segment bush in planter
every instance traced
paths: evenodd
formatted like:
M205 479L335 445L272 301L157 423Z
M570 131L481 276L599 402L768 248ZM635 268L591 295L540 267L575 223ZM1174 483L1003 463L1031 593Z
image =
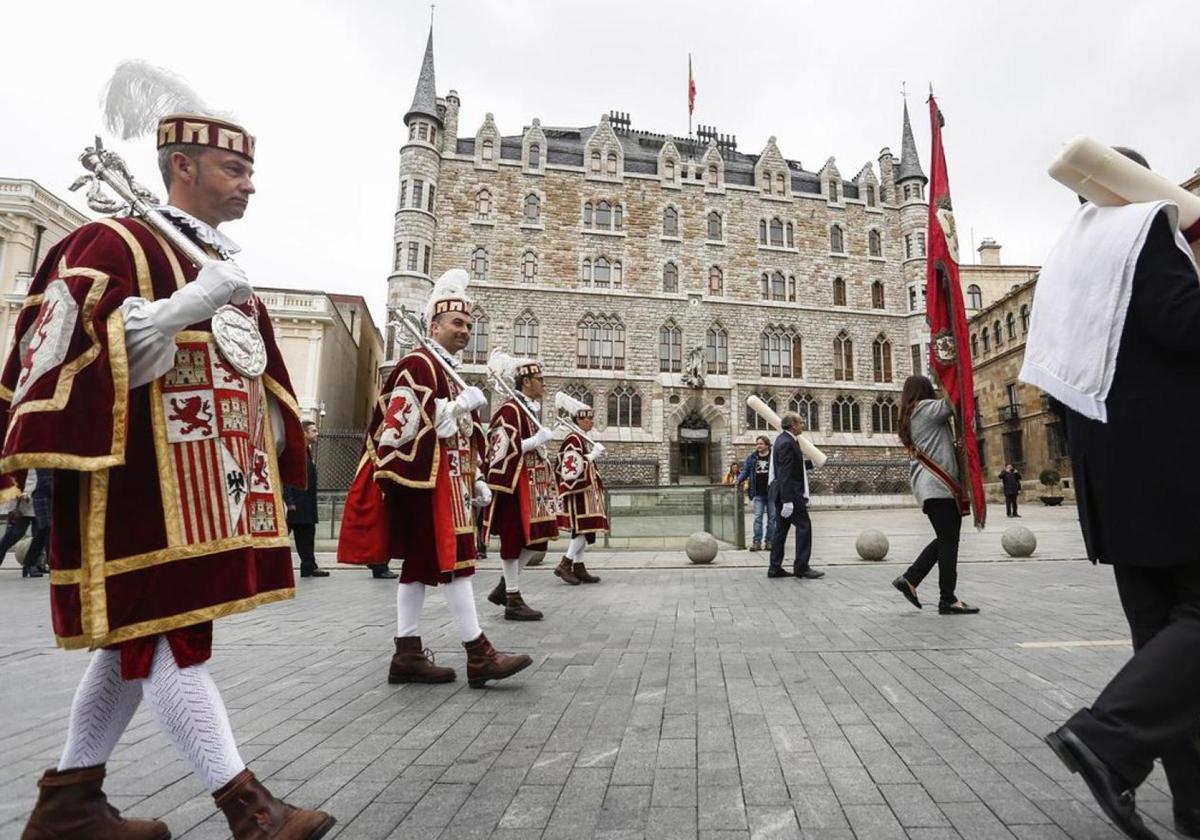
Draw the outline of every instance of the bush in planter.
M1046 468L1039 475L1039 480L1041 484L1047 488L1047 494L1040 497L1042 503L1048 506L1058 506L1063 500L1063 496L1057 492L1061 479L1060 475L1054 468Z

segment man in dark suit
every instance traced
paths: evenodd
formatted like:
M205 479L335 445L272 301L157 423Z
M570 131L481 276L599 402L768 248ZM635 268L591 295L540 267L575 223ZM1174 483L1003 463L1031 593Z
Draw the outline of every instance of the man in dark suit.
M1200 285L1192 263L1176 242L1174 228L1165 212L1155 214L1136 264L1112 384L1106 399L1107 423L1093 419L1055 402L1054 407L1065 419L1081 526L1089 560L1112 565L1121 602L1131 630L1134 654L1089 708L1080 710L1046 740L1070 770L1081 773L1100 805L1129 838L1154 838L1137 814L1134 792L1151 771L1156 758L1161 759L1172 794L1176 831L1188 837L1200 837L1200 671L1195 658L1200 646L1200 491L1194 480L1200 468Z
M300 577L327 577L329 572L318 567L314 551L316 525L318 521L317 500L317 473L312 448L319 435L316 423L305 420L303 427L307 444L307 487L302 490L285 484L284 493L287 510L287 520L289 532L294 534L297 553L300 557Z
M802 419L795 412L785 412L781 418L782 430L773 444L768 493L769 502L777 512L775 532L771 547L768 577L775 578L794 576L798 579L815 579L825 574L810 567L812 537L811 524L807 509L809 497L806 462L800 449L796 436L802 432ZM795 527L795 560L792 575L782 568L783 557L788 531Z

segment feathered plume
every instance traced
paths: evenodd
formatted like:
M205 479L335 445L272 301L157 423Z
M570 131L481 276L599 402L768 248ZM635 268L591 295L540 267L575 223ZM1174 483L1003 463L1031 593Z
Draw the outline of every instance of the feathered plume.
M212 116L223 116L212 111L195 91L179 76L165 69L140 60L129 60L119 64L101 95L105 124L114 135L127 140L155 131L161 118L171 113L191 113Z
M566 392L560 391L555 395L555 405L558 411L573 417L582 411L591 410L591 407L585 403L569 395Z
M470 280L469 276L464 269L450 269L440 276L435 283L425 307L424 323L427 330L432 322L434 307L437 301L453 298L469 301L467 290Z
M487 365L490 370L504 381L508 386L514 386L516 370L525 360L518 359L500 349L495 349L490 353Z

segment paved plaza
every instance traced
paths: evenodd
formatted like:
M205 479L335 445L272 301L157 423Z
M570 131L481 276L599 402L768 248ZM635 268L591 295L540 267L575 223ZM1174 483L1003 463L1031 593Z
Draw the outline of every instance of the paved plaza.
M627 552L610 568L600 551L588 557L603 584L567 588L544 565L523 577L525 597L548 616L542 623L509 623L482 597L496 578L496 560L485 565L475 587L485 631L504 648L531 653L535 666L482 692L465 686L464 656L440 596L432 594L425 607L425 642L460 678L442 686L388 686L385 679L394 628L394 581L374 581L362 570L339 570L327 579L299 581L296 600L218 622L213 669L227 702L243 756L278 795L334 813L341 838L516 838L896 840L1117 838L1077 777L1069 776L1040 738L1092 697L1130 654L1109 570L1040 551L1033 562L999 562L999 522L966 540L994 539L996 550L969 548L960 572L959 595L984 609L978 617L944 617L911 608L888 585L924 535L916 511L886 513L915 526L882 565L842 560L819 581L767 580L764 558L733 552L710 567L633 567ZM0 840L15 840L35 795L35 778L58 759L72 693L88 657L52 646L44 581L20 579L9 558L0 571ZM139 711L109 765L109 797L130 815L165 818L178 838L226 838L225 822L143 709ZM1140 792L1142 807L1164 837L1172 837L1165 781L1158 770ZM1047 514L1031 510L1025 522L1066 539L1075 523L1070 511ZM817 513L818 547L840 526L851 543L857 519ZM927 603L937 601L933 578L920 591Z

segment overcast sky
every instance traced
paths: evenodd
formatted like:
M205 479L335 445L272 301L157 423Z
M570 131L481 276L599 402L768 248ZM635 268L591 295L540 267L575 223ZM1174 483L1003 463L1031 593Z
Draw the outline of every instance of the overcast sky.
M591 125L607 110L627 111L635 128L684 136L687 130L686 66L691 51L698 91L695 120L737 135L740 150L757 154L773 134L783 154L813 170L834 155L844 177L850 178L885 145L899 155L904 81L922 163L929 170L929 128L925 97L931 81L946 118L945 139L952 192L965 254L986 235L1001 242L1005 262L1040 264L1075 200L1044 173L1061 144L1080 133L1140 149L1165 176L1180 183L1200 165L1200 2L1192 0L1057 2L1053 0L974 0L970 2L725 2L646 0L440 0L434 18L438 94L456 88L462 100L460 135L472 136L489 110L504 134L515 134L535 116L547 125ZM118 60L138 56L182 74L214 106L234 112L259 139L255 198L245 219L222 228L243 245L242 263L255 283L361 294L381 319L390 264L402 117L411 100L429 25L429 5L411 0L164 3L111 1L7 3L0 97L0 175L31 178L85 210L82 199L65 191L80 169L76 157L100 127L98 93ZM114 144L144 181L157 183L152 140Z

